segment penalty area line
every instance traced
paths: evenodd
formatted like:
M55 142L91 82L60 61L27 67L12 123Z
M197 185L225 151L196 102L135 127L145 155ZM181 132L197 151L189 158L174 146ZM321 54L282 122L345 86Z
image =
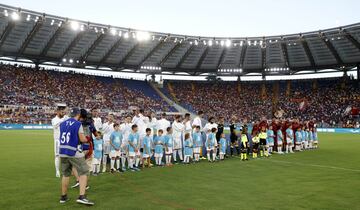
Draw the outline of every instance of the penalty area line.
M339 167L333 166L324 165L312 164L298 163L289 161L273 160L269 160L270 162L281 163L297 165L304 166L308 166L312 167L323 168L339 170L355 172L360 172L360 169L352 169Z

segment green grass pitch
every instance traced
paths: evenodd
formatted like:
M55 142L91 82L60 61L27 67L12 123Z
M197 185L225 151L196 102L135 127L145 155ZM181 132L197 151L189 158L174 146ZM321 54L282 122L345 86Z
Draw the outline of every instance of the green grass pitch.
M270 158L242 162L237 158L229 159L222 162L209 164L205 161L199 164L185 165L178 165L171 168L158 168L146 169L140 172L128 172L124 174L102 174L97 177L90 177L90 184L91 188L88 192L88 197L96 203L94 207L87 207L74 203L79 190L69 189L69 196L72 200L65 204L59 204L60 186L60 179L55 178L53 155L52 131L0 131L0 158L1 162L0 177L0 209L114 209L224 209L360 209L360 200L359 196L360 188L360 135L344 134L319 134L320 144L320 149L287 155L274 155Z

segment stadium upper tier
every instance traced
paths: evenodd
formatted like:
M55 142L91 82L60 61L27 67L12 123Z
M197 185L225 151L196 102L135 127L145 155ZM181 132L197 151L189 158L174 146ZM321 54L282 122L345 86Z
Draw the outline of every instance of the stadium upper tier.
M360 24L356 24L319 31L286 35L263 37L198 37L174 34L154 32L146 32L132 29L87 22L17 8L0 4L0 56L6 57L20 61L30 60L36 64L44 64L102 69L107 68L117 71L128 71L153 73L168 72L174 73L183 72L193 75L200 75L206 73L215 73L219 75L245 75L251 73L259 73L264 75L291 74L304 70L310 70L314 72L324 69L351 69L360 63Z

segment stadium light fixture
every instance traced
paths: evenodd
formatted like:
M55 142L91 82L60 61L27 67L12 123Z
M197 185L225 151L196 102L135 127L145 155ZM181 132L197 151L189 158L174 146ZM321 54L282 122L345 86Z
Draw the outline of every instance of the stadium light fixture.
M7 18L8 16L8 11L6 10L4 10L4 14Z
M180 39L179 43L181 44L183 41L183 39Z
M117 33L117 32L115 28L111 28L110 31L110 32L114 37Z
M219 41L217 39L215 43L216 43L217 46L219 43Z
M61 20L58 24L58 27L61 27L62 23L62 22Z
M29 15L28 13L26 20L26 21L30 21L31 17L30 13ZM52 23L53 25L53 22Z
M82 24L80 27L80 31L84 31L85 26Z
M105 34L105 32L104 28L101 28L101 33L104 34Z
M20 19L20 15L18 13L14 11L15 12L12 12L11 16L12 20L16 21Z
M225 45L226 47L230 47L231 46L231 42L228 38L228 40L226 40Z
M150 35L149 32L139 31L138 31L136 35L137 40L140 41L146 41L150 39Z
M34 22L37 22L39 20L39 16L36 16L35 20L34 20ZM61 26L61 23L60 24L59 26ZM61 21L60 21L61 22Z
M248 45L251 46L251 41L248 41Z
M198 41L196 40L195 39L194 43L197 47L198 44Z
M194 42L190 41L190 45L194 44L192 43Z
M224 46L225 42L224 40L221 40L220 43L221 46Z
M95 34L96 33L98 33L98 31L97 27L94 27Z
M67 62L67 59L65 58L62 59L63 62Z
M52 26L55 22L54 18L53 20L52 20L50 25Z
M126 39L130 38L129 37L129 33L127 32L125 32L124 37Z
M121 37L122 35L122 31L119 31L118 36Z
M80 26L79 27L79 23L75 21L71 21L71 25L70 23L72 29L76 31L77 30L78 30Z
M213 45L213 41L211 40L209 40L208 43L209 46L212 46Z
M240 44L240 46L243 46L243 41L241 41Z
M136 39L136 33L134 32L130 33L132 34L132 38L135 39Z
M72 63L73 63L73 59L69 59L69 62Z

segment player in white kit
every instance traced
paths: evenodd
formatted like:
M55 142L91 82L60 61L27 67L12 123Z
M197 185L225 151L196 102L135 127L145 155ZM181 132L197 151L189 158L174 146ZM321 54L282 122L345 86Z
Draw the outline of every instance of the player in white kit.
M175 120L172 125L173 135L172 133L173 139L173 158L175 163L177 160L177 153L179 156L180 161L183 161L183 154L182 147L183 149L182 139L182 135L185 129L185 127L183 123L180 115L175 116Z
M61 123L69 118L65 115L65 111L66 105L64 104L58 104L57 108L56 115L51 121L53 128L54 145L55 161L56 177L60 177L60 164L59 149L60 141L59 143L60 131L60 123Z
M103 166L102 171L103 173L106 172L107 155L108 157L110 153L110 137L112 133L114 130L113 126L114 122L114 118L113 114L109 114L107 118L107 122L106 122L102 125L103 137L104 144L103 149Z

